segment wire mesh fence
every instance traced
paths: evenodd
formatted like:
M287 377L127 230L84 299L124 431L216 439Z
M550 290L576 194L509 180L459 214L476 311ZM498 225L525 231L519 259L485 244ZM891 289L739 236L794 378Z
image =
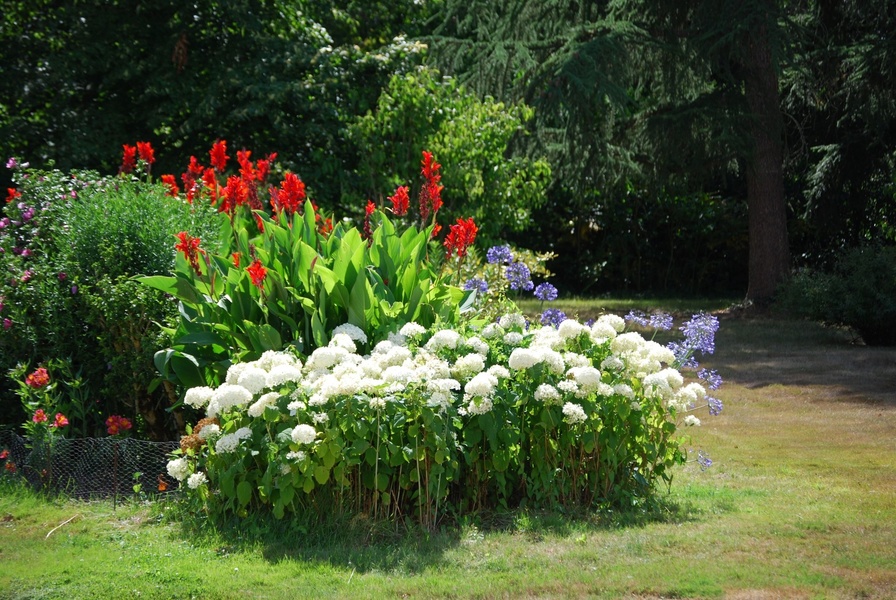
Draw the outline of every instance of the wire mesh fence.
M12 431L0 431L0 450L7 453L3 467L6 473L24 478L34 487L82 499L117 497L139 493L155 494L171 492L178 487L178 482L169 476L166 469L169 453L179 447L178 442L157 442L133 439L99 438L54 439L50 442L33 443Z

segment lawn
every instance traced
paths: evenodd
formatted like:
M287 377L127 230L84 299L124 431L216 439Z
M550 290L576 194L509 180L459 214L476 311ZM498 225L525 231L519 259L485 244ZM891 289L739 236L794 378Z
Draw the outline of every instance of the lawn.
M337 525L306 527L284 525L265 531L252 523L221 529L183 527L172 505L85 503L47 501L5 486L0 502L0 598L325 598L441 597L446 598L891 598L896 586L896 350L856 346L848 333L802 322L748 317L733 311L722 314L716 354L703 364L718 370L727 381L720 392L726 410L692 431L694 446L707 450L715 465L703 472L693 463L679 469L663 507L647 514L550 515L527 512L480 516L431 534L357 520ZM582 313L594 309L583 302L569 309Z

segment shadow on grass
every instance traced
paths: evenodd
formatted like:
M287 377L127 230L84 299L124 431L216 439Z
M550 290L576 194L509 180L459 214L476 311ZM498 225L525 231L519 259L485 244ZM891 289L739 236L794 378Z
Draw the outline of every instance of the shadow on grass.
M277 520L268 515L254 515L215 522L195 516L183 516L180 522L187 539L199 539L222 556L238 552L259 552L267 562L275 564L285 560L327 564L337 568L350 568L359 573L374 572L413 574L453 564L446 554L462 544L489 536L518 536L521 544L580 536L591 532L643 527L657 523L685 523L703 519L709 511L686 499L676 499L666 496L652 502L651 506L618 511L608 509L561 512L523 510L485 512L444 520L435 531L427 531L408 518L395 521L372 520L363 515L329 516L317 519Z

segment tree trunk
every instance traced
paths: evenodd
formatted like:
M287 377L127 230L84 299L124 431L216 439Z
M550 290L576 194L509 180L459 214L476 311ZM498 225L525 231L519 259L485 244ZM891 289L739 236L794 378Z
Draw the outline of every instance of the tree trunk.
M790 272L790 256L787 232L787 223L783 187L783 165L782 116L779 104L778 80L771 51L768 28L764 25L749 33L747 44L744 84L746 97L752 120L750 131L753 149L746 168L747 195L749 218L749 260L747 300L762 303L769 301L780 283L788 277Z

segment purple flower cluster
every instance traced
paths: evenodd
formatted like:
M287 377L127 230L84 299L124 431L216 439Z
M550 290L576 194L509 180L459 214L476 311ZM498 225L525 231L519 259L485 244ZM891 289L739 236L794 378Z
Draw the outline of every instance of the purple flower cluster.
M685 335L685 345L694 351L699 351L706 354L712 354L715 348L714 343L714 338L719 326L718 319L714 316L702 312L693 316L691 320L684 324L680 329Z
M551 283L542 283L535 287L534 294L535 297L543 301L552 301L557 299L558 295L558 290Z
M722 385L722 379L718 372L714 370L701 369L697 374L698 377L707 383L708 390L716 390Z
M505 276L510 284L510 288L514 290L523 290L528 291L533 289L534 285L531 279L531 274L529 269L523 262L514 262L506 267Z
M709 413L711 416L715 416L719 415L722 411L724 407L722 401L716 398L707 396L706 400L708 405Z
M541 324L557 327L568 317L566 315L562 310L549 308L542 313L540 320Z
M711 467L713 463L712 459L707 455L703 450L698 451L698 456L697 461L700 466L701 470L705 470Z
M673 317L668 314L660 312L655 313L648 316L645 312L637 310L632 310L623 318L641 327L649 327L658 330L666 331L671 329L673 325Z
M465 284L463 289L469 291L474 290L481 294L486 294L488 291L488 284L484 279L474 277L468 280Z
M489 249L486 254L487 262L490 264L510 264L513 260L513 255L509 246L503 245L505 246L495 246Z

